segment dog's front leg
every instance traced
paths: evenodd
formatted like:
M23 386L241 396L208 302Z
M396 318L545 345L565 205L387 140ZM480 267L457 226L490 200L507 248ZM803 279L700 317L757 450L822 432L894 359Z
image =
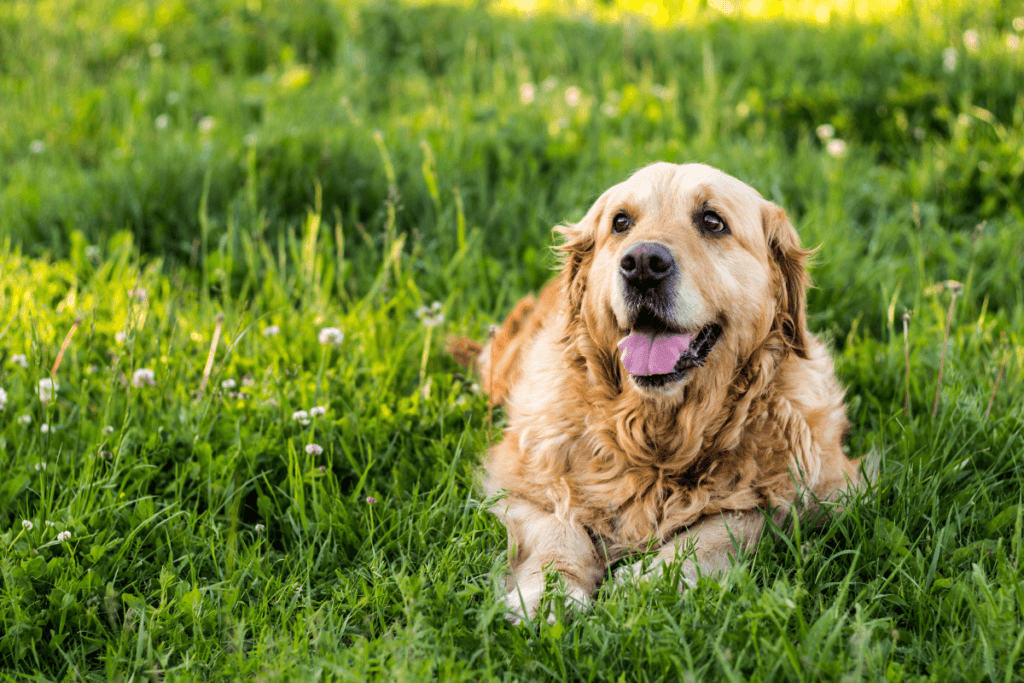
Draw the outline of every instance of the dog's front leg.
M720 575L742 554L756 545L764 525L764 515L759 509L710 516L701 520L667 541L661 548L653 560L642 560L621 568L615 572L615 582L620 585L639 580L646 580L662 575L670 562L682 562L680 573L681 583L679 587L695 587L699 575Z
M594 545L585 527L548 511L528 501L513 498L501 501L494 509L508 529L511 571L508 580L505 600L512 621L529 620L537 616L544 592L546 572L556 572L568 606L578 609L587 605L593 592L604 573L606 565ZM549 613L548 620L553 621L555 616Z

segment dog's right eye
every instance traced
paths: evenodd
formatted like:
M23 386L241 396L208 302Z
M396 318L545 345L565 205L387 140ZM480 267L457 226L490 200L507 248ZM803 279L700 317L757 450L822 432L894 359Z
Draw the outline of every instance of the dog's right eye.
M631 227L632 222L629 216L624 213L619 213L614 218L612 224L612 232L617 234L625 232Z

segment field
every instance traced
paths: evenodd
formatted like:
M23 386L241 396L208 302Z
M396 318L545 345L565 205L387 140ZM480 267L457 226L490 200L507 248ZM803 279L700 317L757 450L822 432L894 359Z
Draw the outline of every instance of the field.
M756 3L454 3L246 0L9 0L0 7L0 680L258 680L915 681L1021 681L1024 669L1024 3L915 0L901 3L783 0ZM627 590L604 586L589 612L532 627L512 626L499 608L506 536L475 487L478 456L501 435L502 411L491 412L474 379L443 353L448 334L483 337L519 297L540 287L553 273L552 226L577 219L604 189L654 160L707 162L738 176L787 209L805 245L818 246L807 305L811 327L829 340L848 395L851 455L878 454L879 480L832 522L769 541L727 573L680 594L666 580Z

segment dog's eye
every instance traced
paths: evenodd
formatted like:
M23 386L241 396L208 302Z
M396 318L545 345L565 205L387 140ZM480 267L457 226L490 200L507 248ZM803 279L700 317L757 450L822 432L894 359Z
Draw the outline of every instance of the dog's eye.
M729 228L723 219L716 213L712 211L704 211L700 218L701 228L707 232L718 235L729 234Z
M625 232L631 227L632 222L629 216L624 213L619 213L614 218L612 224L612 232L617 234Z

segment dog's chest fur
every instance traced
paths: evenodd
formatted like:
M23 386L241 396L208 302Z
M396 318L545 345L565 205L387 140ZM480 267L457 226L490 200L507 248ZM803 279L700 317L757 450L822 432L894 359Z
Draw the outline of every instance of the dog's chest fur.
M593 388L610 386L605 377L593 378L604 371L601 358L584 358L576 365L545 362L545 345L559 347L564 338L543 329L524 360L523 370L509 400L509 428L487 464L489 493L503 488L588 528L613 556L662 541L704 516L727 512L788 505L797 488L794 476L814 477L820 466L817 446L804 417L773 389L772 380L777 370L771 345L766 345L763 356L750 359L749 377L741 373L672 410L655 410L646 402L601 393Z

